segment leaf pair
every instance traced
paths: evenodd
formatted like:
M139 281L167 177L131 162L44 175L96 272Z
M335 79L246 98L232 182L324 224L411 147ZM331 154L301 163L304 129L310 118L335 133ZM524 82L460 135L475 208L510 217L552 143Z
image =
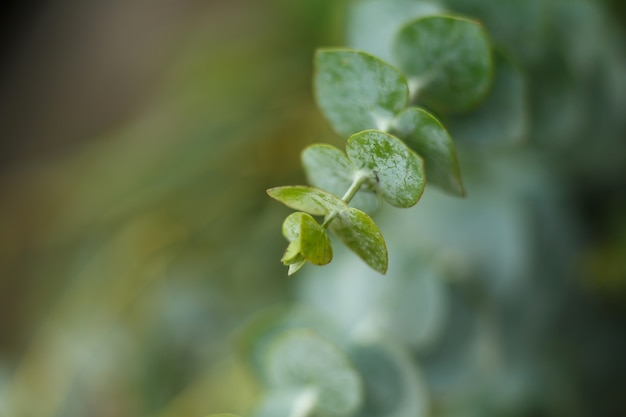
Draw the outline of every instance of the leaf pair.
M304 266L307 261L317 265L327 265L332 259L333 254L331 244L325 230L313 217L306 213L300 212L296 212L288 216L285 220L282 228L283 234L287 239L290 242L281 260L283 264L289 266L288 275L292 275ZM283 189L283 192L292 193L301 189Z
M353 135L348 139L345 154L340 150L330 145L314 144L305 149L302 155L302 160L308 179L313 185L339 195L340 190L347 190L357 181L361 181L365 187L366 196L377 195L390 204L396 207L410 207L416 204L423 192L425 183L422 160L401 141L393 136L380 131L368 130Z
M337 133L346 136L368 129L376 129L396 134L424 159L428 181L457 196L464 194L454 145L447 132L434 116L422 109L408 106L411 100L423 103L441 114L468 111L484 98L490 84L492 66L489 43L481 25L466 19L444 16L432 16L415 20L404 26L396 37L392 46L394 59L400 70L367 53L344 49L318 49L315 58L315 96L322 112Z
M271 197L300 212L288 216L283 225L283 233L289 243L281 262L289 266L289 275L295 273L307 262L323 266L332 260L332 247L325 230L330 229L351 249L377 271L386 272L388 254L382 235L371 218L362 211L347 205L354 199L353 204L369 212L378 204L378 197L397 207L410 207L416 204L424 190L425 178L453 194L464 195L454 144L446 130L433 115L418 107L408 107L411 100L417 100L442 113L453 113L467 110L477 104L485 94L490 82L492 64L489 46L482 28L477 23L461 18L436 16L414 20L401 29L393 45L395 60L408 77L398 69L364 52L342 49L318 50L315 59L315 95L320 108L338 134L349 136L345 153L329 145L313 144L303 152L302 161L310 183L319 188L301 186L279 187L267 190ZM311 215L326 216L321 226Z
M326 216L329 228L352 250L374 269L382 273L386 273L388 262L388 256L385 242L383 237L373 220L365 213L355 208L349 207L346 202L332 194L316 188L304 186L286 186L272 188L267 191L269 196L291 208L299 210L286 218L283 224L283 234L290 243L281 261L289 267L289 275L294 274L307 262L317 265L324 265L332 261L332 247L324 226L320 225L311 215Z
M349 28L349 36L352 46L384 58L396 66L405 74L411 88L411 101L422 103L440 114L458 114L471 109L483 100L490 86L493 69L489 39L481 24L465 18L441 15L444 11L437 2L424 2L381 0L370 0L366 2L357 2L350 8L354 18ZM398 33L391 32L399 27Z
M318 103L322 111L337 133L348 136L367 129L376 129L393 133L403 140L424 159L427 178L431 182L454 194L462 195L463 191L454 144L446 131L434 116L422 109L415 107L408 107L409 90L407 80L400 71L375 57L359 51L334 49L336 50L318 50L316 57L315 91Z

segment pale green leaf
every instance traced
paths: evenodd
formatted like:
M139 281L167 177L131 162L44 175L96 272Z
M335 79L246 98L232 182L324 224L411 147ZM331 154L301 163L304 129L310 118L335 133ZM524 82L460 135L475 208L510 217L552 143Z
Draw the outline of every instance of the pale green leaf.
M356 169L343 151L330 145L322 144L315 144L307 147L302 154L302 162L309 183L319 188L338 196L342 195L348 190L355 178L356 174ZM367 212L371 212L375 211L379 204L379 199L374 193L366 189L361 189L354 197L349 204Z
M300 240L296 238L292 241L291 241L288 246L281 260L285 265L289 265L297 263L303 260L302 256L300 253Z
M289 215L284 221L282 227L282 232L284 237L290 242L295 241L299 238L300 234L301 218L305 214L301 212L297 212Z
M407 145L423 158L427 182L437 186L453 194L463 196L464 192L454 144L448 133L438 120L423 109L413 107L405 110L394 120L392 132L404 140Z
M329 263L332 259L332 249L330 241L324 228L312 217L308 213L296 212L288 216L283 223L283 234L290 242L281 260L285 265L289 265L289 275L291 275L301 268L307 261L317 265L324 265Z
M269 196L291 208L314 215L327 215L331 212L341 210L347 206L339 197L319 189L313 187L303 186L283 186L273 188L266 190Z
M483 27L476 22L462 18L447 16L432 16L414 20L403 27L396 38L393 49L394 60L407 76L411 90L411 97L441 113L455 113L467 111L476 106L485 96L490 86L492 71L492 61L489 42Z
M315 58L314 91L317 102L323 114L337 133L345 137L366 129L386 130L395 114L405 108L408 102L408 86L404 75L394 67L367 53L345 49L328 49L316 51Z
M365 213L354 208L349 208L340 212L334 220L330 223L329 227L343 242L349 248L365 261L370 266L377 271L384 274L387 270L388 264L388 253L384 239L380 231L374 221Z
M305 213L302 217L300 241L300 250L303 257L309 262L315 265L326 265L331 261L333 256L331 243L325 230L315 219Z
M306 264L306 260L304 259L303 259L289 265L288 270L288 276L290 276L296 273L297 272Z
M373 130L368 130L354 135L349 138L346 146L348 157L359 170L368 177L367 185L378 193L384 200L397 207L410 207L416 204L423 192L425 183L423 165L422 160L399 139L386 133Z
M314 408L319 414L334 417L349 416L357 410L362 402L362 385L360 377L344 353L334 345L311 330L305 329L294 329L282 333L267 350L265 371L268 383L273 389L293 389L299 387L313 389L316 393Z

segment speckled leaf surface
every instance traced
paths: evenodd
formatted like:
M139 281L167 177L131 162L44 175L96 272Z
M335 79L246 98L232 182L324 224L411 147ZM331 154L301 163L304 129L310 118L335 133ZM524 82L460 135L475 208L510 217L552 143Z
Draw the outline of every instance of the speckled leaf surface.
M314 186L329 192L337 196L342 196L350 187L356 175L356 170L354 166L343 151L330 145L322 144L314 144L306 148L302 154L302 163L309 183ZM379 205L379 199L372 191L365 189L361 189L354 197L350 203L350 205L370 213L376 210Z
M423 158L427 182L437 186L450 193L460 196L464 195L464 190L454 144L448 133L439 121L433 115L422 109L413 107L405 110L394 120L392 132L402 139L412 149Z
M474 107L485 97L490 85L492 73L492 61L489 42L486 33L479 23L463 18L444 16L432 16L414 20L403 27L396 38L393 47L394 62L408 76L413 98L440 113L457 113L467 111Z
M314 94L320 109L335 131L342 136L347 136L366 129L386 130L394 115L406 107L409 93L407 82L403 74L394 67L367 53L345 49L321 49L315 53Z
M363 212L353 208L349 208L339 213L337 217L331 222L329 228L342 240L344 244L354 252L370 266L375 270L383 274L387 271L388 263L388 254L385 241L380 231L375 223L368 215Z
M423 165L422 160L399 139L384 132L373 130L369 130L352 135L348 140L346 147L348 157L359 170L367 174L369 178L368 186L372 188L386 201L395 207L410 207L416 204L423 192L425 183Z
M334 345L311 330L305 329L294 329L285 332L276 338L275 342L269 347L265 358L267 381L273 389L292 389L297 386L315 390L316 394L314 409L321 415L332 417L341 417L350 415L358 409L362 402L362 384L360 376L344 353Z
M273 188L267 190L267 195L293 209L305 212L314 215L326 215L334 211L341 210L347 206L339 197L317 188L305 186L282 186Z

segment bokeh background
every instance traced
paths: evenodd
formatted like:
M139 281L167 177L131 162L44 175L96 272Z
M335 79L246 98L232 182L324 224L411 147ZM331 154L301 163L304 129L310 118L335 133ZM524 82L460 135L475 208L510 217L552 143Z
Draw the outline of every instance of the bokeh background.
M344 146L316 110L311 93L312 52L317 46L345 45L358 31L346 33L352 15L346 2L327 0L148 0L98 2L44 0L3 4L1 20L0 115L0 417L203 416L217 411L250 412L261 392L234 352L232 338L248 317L270 306L289 304L311 305L346 325L362 310L336 309L347 299L378 303L367 288L389 294L388 284L419 273L429 279L411 287L416 297L397 302L426 306L396 321L414 361L422 367L432 415L626 416L626 100L625 17L623 1L447 1L446 8L483 20L495 44L517 61L523 75L523 116L511 138L483 140L466 120L457 120L461 163L469 198L459 200L429 189L419 207L400 213L383 210L379 218L395 264L388 277L371 276L351 254L338 251L334 264L323 269L309 267L303 278L289 278L279 261L284 245L279 226L288 211L265 197L266 187L304 182L298 155L305 145L319 141Z

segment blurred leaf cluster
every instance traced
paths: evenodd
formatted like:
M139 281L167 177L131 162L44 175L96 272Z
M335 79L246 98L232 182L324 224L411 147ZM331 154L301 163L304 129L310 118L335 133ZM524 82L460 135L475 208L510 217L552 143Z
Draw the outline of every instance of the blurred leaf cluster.
M317 404L324 415L395 416L573 416L624 415L626 323L626 83L625 28L621 2L582 0L365 0L342 3L328 0L179 2L115 1L99 6L49 0L55 11L45 11L24 52L2 79L1 139L17 145L3 153L0 185L0 416L200 416L222 412L276 416ZM296 156L306 144L322 141L342 145L314 108L310 84L312 52L319 45L348 45L387 59L394 30L415 17L448 12L482 21L496 51L493 86L482 104L464 115L440 115L456 144L467 198L458 200L428 188L417 207L403 212L382 210L376 220L388 240L390 259L387 277L378 276L351 253L338 249L332 266L305 268L296 280L287 279L277 259L284 247L277 226L288 212L267 201L263 190L278 183L303 183Z

